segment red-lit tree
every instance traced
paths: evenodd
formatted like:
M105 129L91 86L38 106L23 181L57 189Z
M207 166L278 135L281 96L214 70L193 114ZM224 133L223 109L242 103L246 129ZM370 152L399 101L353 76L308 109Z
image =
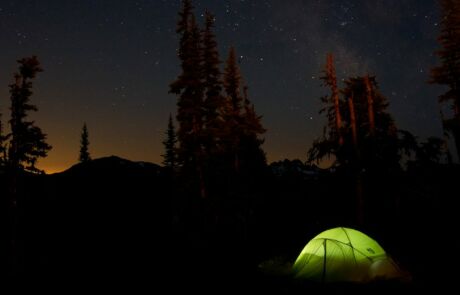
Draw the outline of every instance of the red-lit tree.
M263 167L266 163L265 154L261 148L263 140L259 138L266 131L263 127L261 121L261 116L258 116L253 105L248 98L248 88L245 84L242 88L242 79L239 67L237 63L235 48L231 46L224 71L224 86L227 97L227 102L224 113L224 119L226 126L226 138L227 150L232 158L234 172L239 172L242 170L251 170L255 167Z
M11 103L11 117L9 122L11 131L8 153L8 161L13 170L21 169L25 169L33 171L37 171L35 165L39 157L46 157L48 152L52 147L46 143L46 136L39 127L35 126L34 121L27 120L29 112L38 110L35 105L30 104L30 98L32 94L32 80L38 73L43 71L36 56L25 58L18 60L19 65L19 73L15 73L15 83L10 85Z
M0 167L4 167L6 164L7 157L6 156L6 150L7 152L6 146L6 142L7 138L3 133L3 127L1 119L1 112L0 115Z
M443 118L443 125L445 130L453 135L459 157L460 159L460 2L456 0L440 0L441 10L441 32L438 40L442 48L436 52L441 61L441 65L432 69L431 78L430 83L444 85L448 86L449 90L439 97L439 102L448 104L452 109L452 116L449 118Z
M223 117L223 113L225 105L225 98L222 94L222 75L219 68L221 61L220 62L216 38L213 29L215 20L214 16L210 12L206 11L205 16L205 27L202 33L203 65L204 99L203 109L204 111L204 132L205 136L204 140L206 153L211 156L221 151L222 147L221 141L223 136L224 124Z
M192 11L193 7L190 0L183 0L176 32L180 35L180 42L178 52L178 56L181 62L181 66L182 72L178 77L170 86L170 93L178 95L177 110L177 120L179 124L177 135L179 144L178 149L178 158L184 172L198 177L199 189L201 197L205 198L207 193L205 184L203 166L204 148L203 144L204 130L203 122L204 118L203 102L204 98L203 70L202 63L201 34Z

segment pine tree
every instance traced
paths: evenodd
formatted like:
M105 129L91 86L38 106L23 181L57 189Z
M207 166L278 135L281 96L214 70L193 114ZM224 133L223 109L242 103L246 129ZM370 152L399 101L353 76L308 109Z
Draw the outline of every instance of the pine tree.
M215 20L214 16L210 12L206 11L205 16L205 28L202 32L203 62L203 74L205 95L203 108L204 110L204 123L205 143L206 153L211 156L220 150L221 140L223 136L224 124L222 115L225 107L225 98L222 94L222 88L221 73L219 68L220 62L215 34L213 33L213 29Z
M6 150L7 152L6 145L6 136L3 135L3 126L1 118L1 112L0 114L0 167L4 167L6 163Z
M354 150L347 155L344 154L340 160L343 164L351 160L350 154L355 154L354 158L359 157L359 169L364 169L367 171L394 171L400 168L399 162L400 160L398 131L393 118L387 111L389 104L387 99L378 90L377 83L375 77L367 76L362 77L352 78L345 80L346 86L342 93L349 103L351 98L354 111L354 121L352 116L351 107L344 115L345 126L349 126L345 135L351 138L352 145L348 146L348 151Z
M82 128L80 143L81 144L80 147L79 162L82 163L88 162L92 160L91 159L89 151L89 137L86 123L85 122Z
M232 155L233 167L235 171L239 171L240 161L238 157L238 149L240 141L242 117L242 110L241 81L241 77L240 70L237 64L236 53L234 47L231 47L229 52L224 71L223 85L227 96L224 114L225 127L225 145L227 146L226 150Z
M226 105L224 109L225 132L224 139L226 146L227 153L231 155L233 164L232 165L235 172L239 172L243 169L251 169L256 166L260 167L265 165L265 154L261 148L263 141L258 137L265 132L261 122L261 117L257 115L254 105L250 101L248 97L248 87L242 83L242 79L239 67L237 63L235 48L231 46L224 71L223 85L227 96ZM243 87L243 94L240 92Z
M326 65L323 74L320 78L323 81L322 86L330 88L332 94L321 97L321 101L324 106L319 113L326 113L326 115L328 122L324 130L322 138L314 141L312 148L308 152L310 162L314 160L321 159L326 156L330 157L332 155L336 156L341 153L344 144L342 112L347 106L344 105L344 101L340 99L340 92L337 84L337 80L333 54L329 53L327 57Z
M180 34L180 41L178 55L181 62L182 73L179 76L170 86L170 92L179 96L177 104L177 120L179 124L177 135L179 144L178 151L178 157L183 170L193 176L197 175L198 179L200 194L202 198L206 198L206 189L204 179L204 158L203 143L204 131L203 122L204 116L203 105L204 93L202 61L201 35L192 10L193 8L190 0L183 0L182 10L179 14L180 18L177 29L177 33Z
M51 148L46 142L46 136L39 127L35 126L35 121L27 121L29 112L38 110L36 106L30 103L30 98L32 94L32 81L38 73L43 71L36 56L19 60L19 73L14 74L15 82L10 85L11 105L10 109L11 113L11 117L9 121L11 131L8 135L9 139L8 154L8 175L9 213L11 225L10 240L10 254L13 271L17 271L21 257L20 247L21 239L17 239L17 233L20 215L17 211L18 209L18 196L21 194L20 189L24 187L21 181L21 171L26 170L34 172L42 172L35 167L38 157L45 157Z
M439 97L439 103L447 103L452 107L453 113L452 117L443 121L443 125L446 130L452 133L454 138L458 154L460 159L460 2L457 0L440 0L441 10L441 33L438 39L442 49L436 52L441 61L441 65L432 69L431 78L431 83L445 85L450 88L447 92Z
M224 79L223 83L228 99L230 102L230 110L235 117L239 117L241 112L242 105L241 86L241 76L239 67L237 63L235 48L232 46L229 51L228 57L226 61L226 64L224 72Z
M242 112L242 122L240 140L239 153L243 168L249 174L262 172L260 170L266 166L266 157L264 152L261 147L265 140L258 138L267 131L266 130L261 123L262 116L257 115L254 104L249 100L248 93L248 87L246 84L243 88L243 94L244 112Z
M197 151L200 150L200 139L203 128L203 94L202 71L200 41L200 33L194 16L191 11L192 7L189 1L183 0L183 8L180 14L181 18L178 24L177 32L181 34L179 53L179 57L181 61L182 72L177 79L170 86L170 92L179 96L177 105L178 107L177 119L179 123L178 137L179 143L179 152L180 160L186 163L195 162L197 157Z
M163 165L173 170L177 167L177 163L176 146L177 141L175 129L173 122L172 115L170 114L168 122L168 125L167 130L165 134L166 138L163 142L163 144L165 148L165 154L162 155L163 159Z
M324 71L324 76L320 77L323 81L323 85L331 88L331 95L326 97L322 99L326 105L325 111L327 111L327 115L329 122L328 126L330 134L329 133L330 138L337 142L340 147L343 143L342 126L342 116L340 111L340 107L339 90L337 84L336 70L335 70L333 54L327 54L327 60L326 67Z
M339 147L333 136L324 136L314 142L312 147L309 151L309 161L322 160L325 156L332 155L336 158L334 163L338 166L351 168L356 171L364 169L368 171L392 171L399 169L400 151L402 147L398 137L399 132L392 117L387 111L388 101L378 90L375 77L365 76L364 77L350 78L345 81L345 88L341 91L344 98L339 100L339 107L341 111L343 145ZM328 111L329 118L333 117L334 112ZM334 110L330 105L328 110ZM330 102L323 99L323 102Z
M32 79L35 78L36 74L43 71L36 56L25 58L18 60L19 65L19 73L15 73L15 83L10 85L11 103L11 118L9 122L11 129L10 139L8 154L9 163L14 170L21 169L25 169L33 171L38 171L35 165L39 157L46 157L48 152L52 147L46 143L46 135L42 132L40 128L34 125L34 121L27 121L28 112L38 110L35 105L30 104L30 97L32 94Z

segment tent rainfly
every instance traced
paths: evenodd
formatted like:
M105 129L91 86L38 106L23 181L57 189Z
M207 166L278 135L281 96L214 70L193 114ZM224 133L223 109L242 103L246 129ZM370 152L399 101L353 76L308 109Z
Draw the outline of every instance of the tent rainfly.
M338 227L324 231L312 239L304 248L295 262L293 270L297 278L305 279L322 282L367 282L377 280L402 279L404 275L397 265L386 253L382 247L374 240L368 236L356 230L342 227Z

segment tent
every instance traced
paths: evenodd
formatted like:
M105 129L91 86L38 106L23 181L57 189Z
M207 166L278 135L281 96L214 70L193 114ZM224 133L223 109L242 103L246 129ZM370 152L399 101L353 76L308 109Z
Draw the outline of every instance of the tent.
M338 227L324 231L312 239L304 248L295 262L293 269L296 277L299 278L322 282L367 282L375 280L379 280L398 279L403 277L403 273L395 263L386 253L382 247L374 240L368 236L356 230L342 227Z

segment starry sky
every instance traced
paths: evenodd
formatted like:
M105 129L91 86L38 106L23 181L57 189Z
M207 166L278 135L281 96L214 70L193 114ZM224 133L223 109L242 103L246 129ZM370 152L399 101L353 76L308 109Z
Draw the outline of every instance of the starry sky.
M408 130L423 139L429 136L442 136L442 130L436 97L445 90L441 87L427 84L430 70L439 61L433 52L439 47L436 40L439 30L439 8L435 0L194 0L195 12L201 24L206 7L216 15L216 30L222 61L232 44L236 48L243 75L249 86L250 96L267 129L264 146L269 162L287 158L304 160L313 139L321 135L325 119L317 113L320 108L319 97L328 93L319 79L328 52L335 53L338 79L367 74L376 75L382 93L389 99L390 108L399 128ZM45 71L36 79L32 101L40 110L31 116L48 136L48 142L54 146L47 158L39 161L38 166L50 173L66 169L77 162L81 129L84 121L88 126L90 137L90 151L93 158L116 155L133 160L161 162L162 144L169 114L175 112L176 96L168 94L168 85L180 72L176 51L178 40L175 30L180 0L0 0L0 108L4 123L8 118L9 97L8 87L17 68L16 59L37 54Z

